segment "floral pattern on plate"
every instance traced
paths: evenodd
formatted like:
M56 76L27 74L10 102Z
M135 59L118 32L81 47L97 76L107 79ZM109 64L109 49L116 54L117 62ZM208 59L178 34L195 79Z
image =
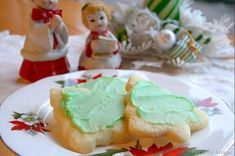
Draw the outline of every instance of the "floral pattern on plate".
M208 114L208 116L220 115L224 113L222 113L222 110L217 107L218 105L218 103L213 101L213 98L211 97L206 98L201 100L198 99L194 100L195 105L200 108Z
M174 148L174 146L170 143L167 144L163 146L159 147L154 143L145 150L143 149L142 148L141 144L138 140L135 147L129 147L129 149L124 148L120 149L109 149L105 151L107 152L91 155L92 156L132 156L132 155L137 156L178 156L196 156L207 152L209 150L197 149L195 147L191 148L185 146Z
M46 123L42 122L41 118L39 118L33 113L32 112L28 113L23 113L13 112L12 117L13 115L14 120L10 121L10 123L14 125L13 126L11 129L13 131L23 131L33 136L37 134L38 133L43 133L48 132L50 131L46 129Z
M224 101L220 99L199 87L190 83L182 81L166 76L159 74L141 71L123 70L95 70L93 71L79 72L47 78L37 82L22 89L7 98L3 103L0 110L0 118L3 124L0 127L1 136L9 147L20 155L33 155L37 152L37 155L48 155L49 152L52 156L65 155L74 156L79 154L62 147L56 141L52 139L52 132L48 132L48 123L52 126L53 117L51 112L50 105L48 98L48 94L50 89L55 87L68 86L84 83L91 79L95 79L104 76L116 77L117 76L127 79L129 75L135 73L140 74L172 91L184 96L190 97L197 107L199 107L208 113L210 120L210 127L192 136L189 143L182 146L167 144L158 144L158 140L146 140L134 141L124 145L114 145L98 147L91 155L98 156L129 156L133 155L180 156L207 155L210 153L217 155L228 149L234 140L233 123L234 114L229 109ZM27 150L29 145L33 147L35 151ZM41 96L31 96L33 93ZM221 144L215 144L215 141L219 141ZM204 140L197 139L202 136ZM22 98L22 94L26 97L28 98ZM26 137L30 135L35 137ZM44 150L40 150L42 146ZM38 134L45 134L43 135L36 135ZM160 149L167 149L163 151Z
M103 75L104 74L100 73L95 75L91 76L93 75L84 74L79 78L75 79L71 79L56 81L56 83L60 84L62 87L67 86L71 86L83 83L85 83L89 80L93 79L94 80L99 78L103 76Z

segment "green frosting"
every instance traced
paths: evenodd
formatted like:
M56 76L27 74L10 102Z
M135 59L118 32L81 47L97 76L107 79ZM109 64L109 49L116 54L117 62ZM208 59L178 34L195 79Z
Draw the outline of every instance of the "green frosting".
M168 95L172 94L171 92L159 86L158 86L154 83L150 81L146 81L142 80L137 83L132 90L131 95L131 99L134 106L138 107L142 105L143 103L145 104L152 103L154 97L161 95Z
M130 95L131 101L133 105L137 108L137 112L138 116L147 121L156 124L172 124L170 125L180 124L184 123L188 121L197 122L199 118L197 114L193 111L195 107L195 105L190 100L185 97L181 97L174 95L169 91L161 87L156 85L152 82L148 81L139 81L134 87L131 92Z
M80 129L85 133L92 133L106 128L113 127L124 115L124 111L125 107L124 102L124 96L126 95L125 86L125 82L118 78L103 77L96 80L91 80L86 83L77 86L71 87L67 87L63 89L63 101L62 106L64 110L65 110L75 126Z
M91 80L86 83L84 83L78 86L78 87L90 89L97 90L99 90L116 95L121 95L125 96L126 94L126 89L125 91L126 83L124 81L119 78L105 77L95 80Z

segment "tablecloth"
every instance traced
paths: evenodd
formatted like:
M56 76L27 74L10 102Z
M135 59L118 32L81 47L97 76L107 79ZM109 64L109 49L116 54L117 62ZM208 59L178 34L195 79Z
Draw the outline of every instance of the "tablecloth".
M211 63L191 68L179 68L167 66L161 66L156 60L152 59L124 59L124 69L137 69L146 70L171 76L188 81L189 81L202 87L206 90L212 93L218 97L224 100L234 113L234 47L231 50L231 58L221 59L216 58L208 60ZM0 32L0 103L10 94L20 88L24 86L28 85L19 79L18 73L22 60L20 53L20 51L23 46L25 36L14 35L10 35L8 31L3 31L5 32ZM70 36L68 45L69 49L68 57L72 67L71 72L75 71L78 64L79 57L81 53L84 46L84 42L86 37L86 34L78 36ZM7 156L15 155L5 147L0 140L0 155ZM232 156L234 154L233 149L229 149Z

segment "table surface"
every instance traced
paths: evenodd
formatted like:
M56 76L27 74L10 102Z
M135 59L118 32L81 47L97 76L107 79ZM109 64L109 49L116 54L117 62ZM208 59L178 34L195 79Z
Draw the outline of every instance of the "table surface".
M204 65L198 67L185 69L169 67L170 66L161 67L155 60L151 59L144 59L140 60L136 59L124 59L124 69L137 69L150 71L167 75L173 76L180 79L186 80L203 87L208 91L212 93L225 101L232 110L234 110L234 53L234 49L232 49L230 58L222 59L214 59L210 60L210 64ZM0 102L4 100L10 94L22 87L28 85L20 80L18 76L18 72L22 59L19 53L24 41L24 36L11 35L7 32L0 32L0 85ZM82 51L86 35L79 36L70 36L68 45L70 49L68 56L70 62L72 67L72 71L76 71L76 68L78 63L78 59ZM15 155L0 141L0 151L1 155L6 156L10 156ZM233 151L233 148L229 150Z

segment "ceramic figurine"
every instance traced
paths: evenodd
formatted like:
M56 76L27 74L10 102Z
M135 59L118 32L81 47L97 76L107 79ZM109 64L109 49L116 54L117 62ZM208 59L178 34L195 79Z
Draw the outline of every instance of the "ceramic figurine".
M84 50L80 59L78 70L99 69L103 68L110 69L118 69L121 67L121 63L122 61L121 56L119 52L119 43L117 39L115 37L108 29L108 22L111 18L111 14L109 9L103 2L99 1L91 1L84 5L82 9L82 19L83 23L90 31L90 33L86 41L85 49Z
M61 74L69 72L69 64L66 56L68 49L67 45L68 39L68 34L67 29L61 17L62 15L62 10L57 9L57 0L32 0L36 6L32 10L30 21L30 27L27 35L25 41L23 49L21 50L21 54L24 59L20 69L19 75L24 79L30 82L34 82L42 78L50 76L55 75Z

